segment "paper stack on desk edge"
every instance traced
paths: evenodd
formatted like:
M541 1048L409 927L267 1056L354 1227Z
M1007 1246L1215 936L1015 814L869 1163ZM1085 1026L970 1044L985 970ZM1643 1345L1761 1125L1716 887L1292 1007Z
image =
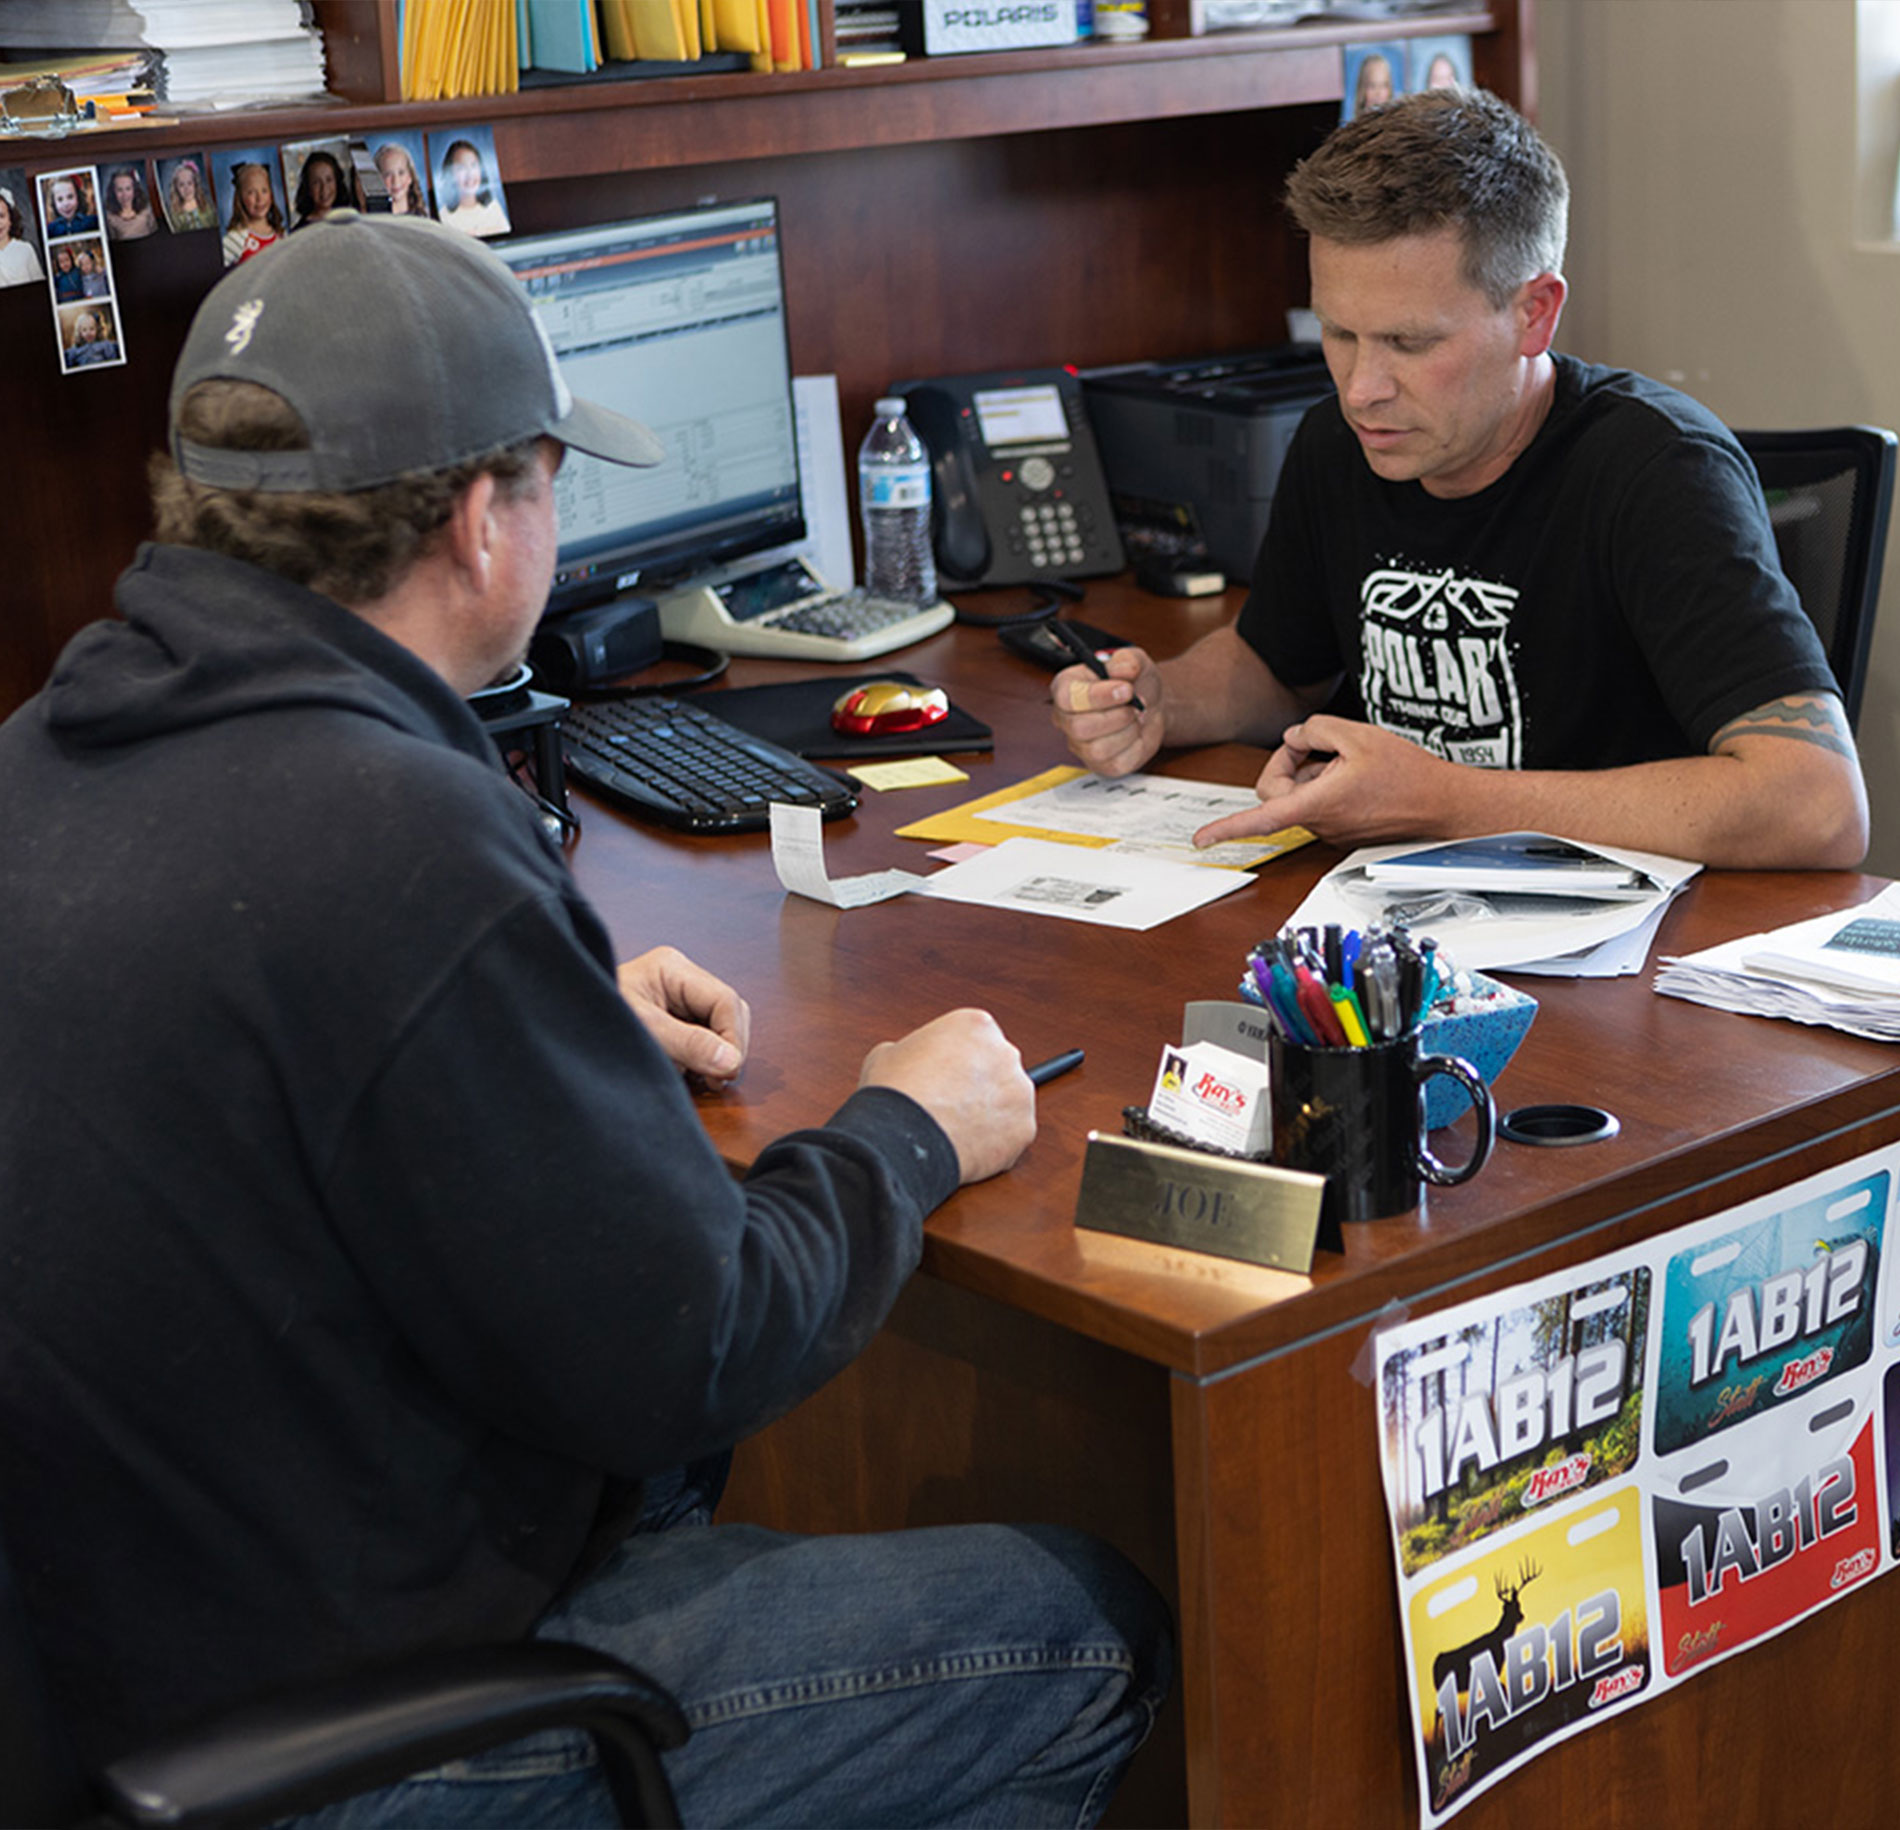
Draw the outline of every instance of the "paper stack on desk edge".
M1432 887L1379 882L1379 874L1394 861L1426 850L1416 840L1355 850L1321 879L1290 919L1293 926L1362 928L1403 923L1420 935L1431 935L1463 969L1554 976L1605 977L1640 972L1660 921L1673 897L1701 868L1693 862L1612 846L1579 847L1552 835L1508 834L1472 839L1438 849L1473 854L1474 869L1460 877L1441 859ZM1522 878L1515 866L1501 870L1485 855L1503 842L1532 838L1572 854L1582 849L1646 880L1650 887L1636 893L1620 887L1603 894L1523 891L1512 883Z
M1869 902L1662 961L1653 984L1656 991L1737 1013L1763 1015L1829 1027L1880 1041L1900 1040L1900 885L1890 885Z

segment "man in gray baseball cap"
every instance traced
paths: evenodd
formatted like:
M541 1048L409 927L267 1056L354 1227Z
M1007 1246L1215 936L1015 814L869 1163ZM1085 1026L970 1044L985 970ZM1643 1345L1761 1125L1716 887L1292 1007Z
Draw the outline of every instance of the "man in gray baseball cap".
M1168 1684L1168 1627L1160 1599L1113 1551L1071 1532L1001 1526L817 1540L706 1522L732 1445L827 1380L865 1345L918 1260L923 1218L962 1183L1007 1170L1034 1134L1034 1097L1015 1050L983 1011L952 1011L866 1056L857 1090L827 1124L778 1142L735 1182L700 1127L681 1070L721 1082L743 1066L750 1019L736 991L667 947L617 968L609 937L465 698L516 668L545 600L557 544L553 477L567 443L619 464L663 461L650 431L569 397L524 293L487 248L430 223L336 213L234 269L211 291L186 337L172 393L170 455L153 460L157 534L119 581L117 618L82 630L39 695L0 728L0 1230L0 1523L65 1718L87 1764L236 1703L426 1650L540 1635L588 1641L644 1667L680 1697L693 1733L667 1764L687 1822L1083 1823L1101 1809ZM350 1824L604 1822L611 1805L583 1740L547 1737L379 1792Z

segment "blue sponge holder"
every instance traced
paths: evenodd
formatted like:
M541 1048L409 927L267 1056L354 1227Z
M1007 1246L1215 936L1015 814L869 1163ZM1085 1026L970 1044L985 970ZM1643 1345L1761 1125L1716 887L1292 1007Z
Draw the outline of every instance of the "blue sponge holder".
M1536 999L1478 973L1465 974L1481 1004L1468 1011L1428 1015L1420 1027L1421 1053L1458 1056L1469 1062L1492 1088L1528 1032L1537 1010ZM1441 1074L1427 1081L1424 1092L1425 1123L1430 1130L1449 1124L1468 1108L1469 1100L1457 1084Z

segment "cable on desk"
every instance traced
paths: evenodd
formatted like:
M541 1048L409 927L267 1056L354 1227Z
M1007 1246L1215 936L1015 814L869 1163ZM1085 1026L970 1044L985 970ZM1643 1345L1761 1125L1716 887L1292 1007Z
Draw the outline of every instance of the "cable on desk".
M960 605L954 605L956 622L973 627L995 629L1027 625L1049 620L1057 615L1065 603L1079 603L1084 597L1086 588L1070 581L1054 578L1037 582L1032 588L1042 595L1028 610L994 617L983 617L969 613Z

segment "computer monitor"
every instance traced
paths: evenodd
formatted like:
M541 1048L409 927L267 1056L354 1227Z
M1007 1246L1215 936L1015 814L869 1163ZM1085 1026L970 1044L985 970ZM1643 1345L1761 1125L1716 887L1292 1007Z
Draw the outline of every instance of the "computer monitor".
M569 450L555 482L560 541L549 611L554 615L637 588L649 595L746 555L801 540L805 535L776 199L763 197L493 243L525 286L573 393L629 414L649 426L668 447L665 462L651 469L620 468Z

